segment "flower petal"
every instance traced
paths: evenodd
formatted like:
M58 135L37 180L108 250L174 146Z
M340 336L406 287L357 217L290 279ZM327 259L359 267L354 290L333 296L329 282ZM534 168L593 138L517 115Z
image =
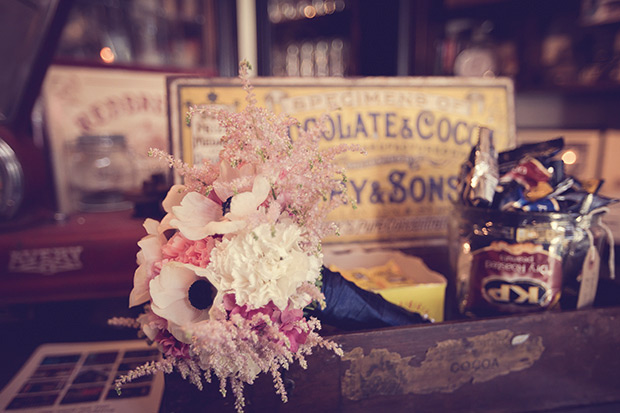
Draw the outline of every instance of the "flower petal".
M152 218L148 218L144 221L143 226L149 235L157 235L158 233L157 229L160 223Z
M162 308L166 308L176 302L185 299L187 295L187 293L179 289L166 289L158 282L157 277L150 282L150 291L152 299L152 304L158 307ZM165 318L167 318L160 314L157 314Z
M150 300L149 287L149 280L148 273L144 265L140 265L136 270L134 276L133 283L134 281L134 286L130 294L129 301L129 308L142 304Z
M150 235L143 237L138 243L140 250L137 254L137 263L139 265L134 274L134 286L130 294L129 305L131 307L138 305L150 300L149 287L149 283L153 274L152 269L154 264L162 259L161 247L166 243L166 238L160 235L152 235L154 230L157 234L157 221L148 218L143 224L145 228Z
M172 207L179 205L187 193L185 185L173 185L168 192L165 198L162 203L163 209L168 213L172 212Z
M169 332L178 340L183 343L187 344L191 344L192 339L191 337L191 333L186 330L184 327L173 322L169 322L167 327Z
M140 240L137 244L141 249L141 255L137 257L142 263L151 264L162 259L161 247L166 240L156 236L152 235L148 235Z
M207 279L216 289L216 290L220 291L219 285L220 281L220 277L217 277L215 273L207 268L203 268L195 266L191 264L184 264L187 268L194 272L197 277L203 277Z
M204 319L208 319L209 315L208 311L198 309L191 305L188 296L188 292L191 285L200 278L192 269L191 266L175 262L168 262L163 265L159 275L152 280L149 284L152 301L151 304L152 311L157 315L180 326L196 322Z
M238 231L246 226L246 221L232 221L224 220L222 221L214 221L210 223L205 226L204 230L207 236L218 234L227 234Z
M231 201L231 212L226 215L227 218L231 220L240 219L256 211L259 206L265 201L271 189L271 185L265 177L257 176L254 181L252 192L247 192L241 193L233 197Z
M152 303L152 309L154 313L172 322L182 326L194 322L200 318L201 314L208 314L205 311L194 308L187 299L173 301L172 303L164 308L159 307Z
M143 324L142 326L142 330L149 340L150 338L151 342L161 330L154 328L147 324Z
M159 307L164 308L170 305L175 301L186 299L189 286L198 278L194 272L190 269L181 264L170 262L163 265L159 275L149 282L149 287L153 303Z
M240 179L238 178L254 175L255 171L254 165L250 164L245 164L240 167L234 168L227 162L224 161L220 163L220 177L214 182L213 186L216 193L221 200L225 200L234 195L234 191L230 184L234 181ZM240 191L244 188L235 188Z
M167 213L161 221L158 227L158 233L161 234L170 229L174 229L176 227L174 227L169 223L175 218L174 214L170 213Z
M212 200L196 192L189 192L183 199L180 206L173 206L172 210L176 218L171 220L170 224L178 229L187 239L194 240L199 240L211 235L205 228L210 223L214 221L219 221L222 217L222 210L221 206Z

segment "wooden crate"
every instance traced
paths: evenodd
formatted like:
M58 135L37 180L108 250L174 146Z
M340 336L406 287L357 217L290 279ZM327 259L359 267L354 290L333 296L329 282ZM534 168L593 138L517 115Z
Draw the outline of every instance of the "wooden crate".
M518 316L383 329L337 335L331 338L342 345L345 355L341 358L321 350L309 358L309 369L303 370L298 365L286 372L285 381L289 391L289 401L284 405L274 393L269 376L262 376L254 385L246 387L246 412L531 412L538 411L605 412L620 411L620 355L620 306L598 309L540 313ZM201 406L209 406L209 411L225 412L234 410L232 393L223 399L215 383L208 386L201 392L175 374L166 376L166 387L161 412L193 411Z

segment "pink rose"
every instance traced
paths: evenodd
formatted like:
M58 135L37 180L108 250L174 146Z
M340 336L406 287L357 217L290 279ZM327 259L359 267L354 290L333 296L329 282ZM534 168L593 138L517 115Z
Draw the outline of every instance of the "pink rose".
M210 261L211 252L215 245L215 240L211 237L195 241L185 238L180 232L176 232L162 248L162 254L164 259L172 260L177 262L191 264L204 269Z

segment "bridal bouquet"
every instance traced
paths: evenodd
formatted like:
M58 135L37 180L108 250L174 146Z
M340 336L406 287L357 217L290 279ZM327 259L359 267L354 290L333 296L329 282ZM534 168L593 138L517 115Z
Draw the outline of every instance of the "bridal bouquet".
M334 163L334 158L351 147L341 146L320 150L321 125L302 133L292 142L287 131L298 121L285 115L277 115L259 106L248 78L248 64L242 61L239 74L247 93L245 109L237 113L205 107L190 109L188 123L195 116L215 116L225 130L219 162L190 166L156 149L151 155L166 159L184 179L184 184L172 186L162 204L166 214L161 221L147 219L144 224L147 235L139 241L138 264L130 297L130 307L144 305L144 312L136 319L113 319L110 324L135 326L162 351L162 359L136 369L116 382L118 391L124 383L158 371L170 372L176 370L199 388L216 376L223 396L229 384L235 397L237 411L244 408L243 388L263 373L272 374L276 391L285 403L287 397L280 371L296 361L305 368L305 358L318 346L343 354L337 344L322 338L317 332L321 327L317 319L304 316L304 307L324 301L320 286L322 262L321 239L337 229L324 220L332 209L349 201L346 195L346 178L341 168Z

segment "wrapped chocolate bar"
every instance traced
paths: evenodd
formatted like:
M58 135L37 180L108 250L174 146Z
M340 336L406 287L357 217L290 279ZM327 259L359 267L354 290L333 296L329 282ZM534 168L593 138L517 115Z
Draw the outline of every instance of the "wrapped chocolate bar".
M602 253L607 247L610 252L610 276L613 277L613 236L601 220L609 205L616 201L597 194L602 181L582 182L573 177L566 177L561 159L554 158L563 150L564 143L562 138L526 145L494 155L492 134L481 128L480 140L472 150L472 155L462 166L459 180L460 200L450 226L450 247L460 311L465 314L478 316L537 311L559 308L581 308L593 305L598 283ZM490 176L482 180L477 173L483 168ZM487 184L493 184L493 192L489 191Z
M547 141L534 143L524 144L514 149L502 152L498 156L498 162L501 174L508 172L520 163L527 158L546 159L550 159L564 148L564 139L560 137Z
M488 128L478 127L473 131L477 136L477 143L472 149L469 161L464 164L461 169L461 182L460 186L461 192L461 197L466 204L483 207L490 206L493 200L498 179L499 170L498 169L497 154L494 147L492 133Z

